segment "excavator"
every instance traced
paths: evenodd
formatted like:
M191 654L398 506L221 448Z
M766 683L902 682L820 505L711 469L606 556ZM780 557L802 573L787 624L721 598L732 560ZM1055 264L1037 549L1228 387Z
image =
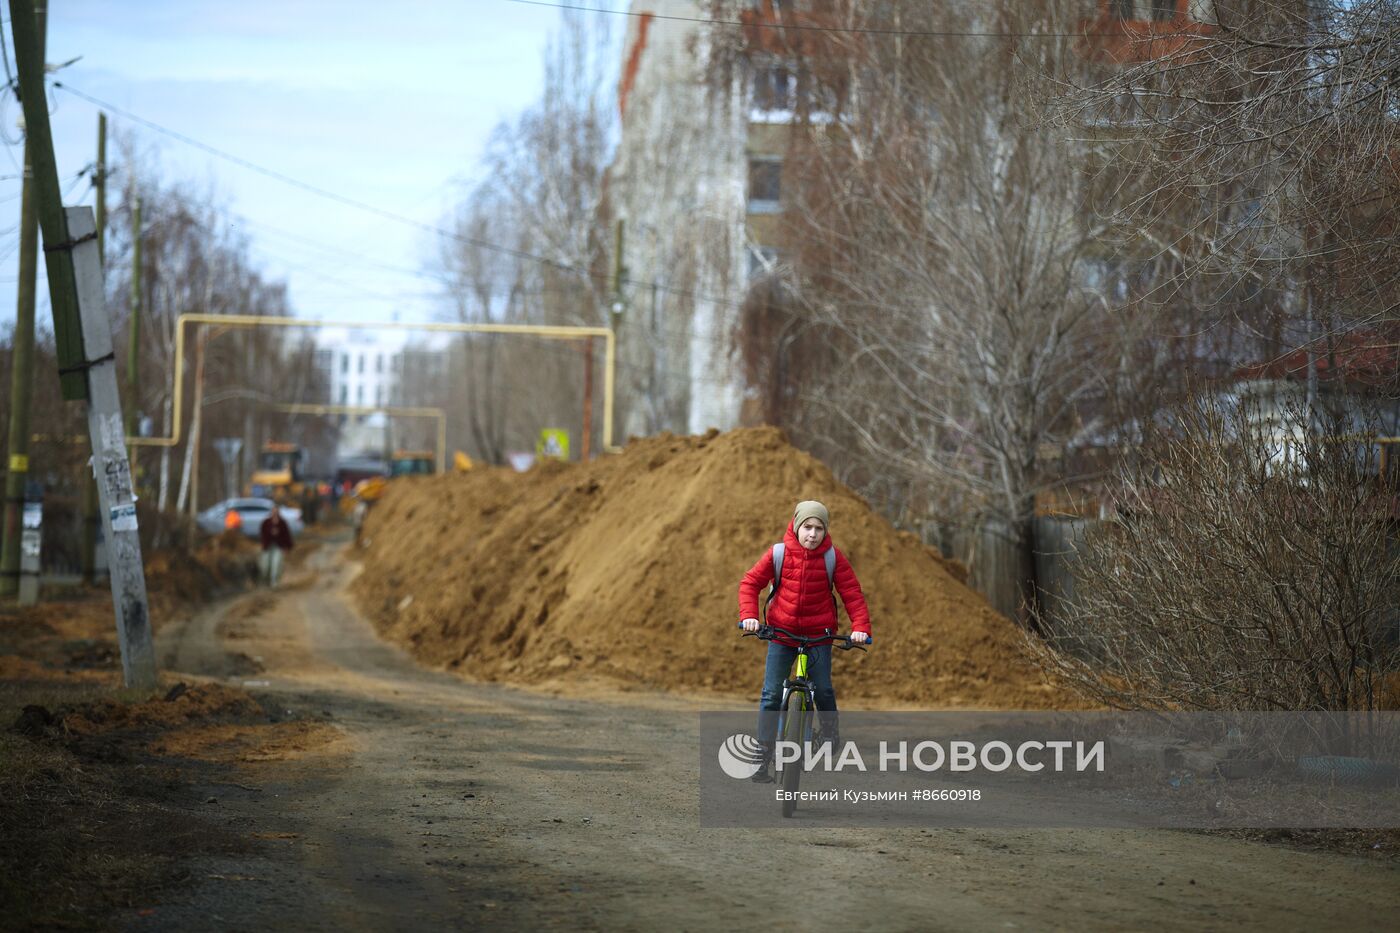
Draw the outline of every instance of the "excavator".
M272 441L264 444L259 456L258 467L253 473L249 483L248 496L271 498L280 504L299 505L305 491L305 451L293 443Z

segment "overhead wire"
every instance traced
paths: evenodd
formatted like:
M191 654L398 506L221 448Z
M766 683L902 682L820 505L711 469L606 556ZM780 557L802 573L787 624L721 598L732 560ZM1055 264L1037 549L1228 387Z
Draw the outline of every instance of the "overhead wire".
M415 219L302 180L218 148L155 122L59 81L54 81L54 87L157 132L248 170L319 197L453 241L542 266L591 281L608 281L610 276L516 247L506 246ZM658 289L669 294L725 307L738 308L743 303L739 300L707 295L676 287L637 280L624 276L618 284Z

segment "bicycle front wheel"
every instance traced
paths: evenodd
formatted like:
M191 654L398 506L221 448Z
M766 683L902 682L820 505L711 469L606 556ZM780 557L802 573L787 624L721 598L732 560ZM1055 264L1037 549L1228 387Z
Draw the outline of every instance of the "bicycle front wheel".
M789 695L784 720L783 739L802 747L807 732L808 720L811 714L807 695L799 690L793 690ZM783 766L782 777L782 787L789 797L798 790L802 771L802 757ZM782 816L790 819L796 808L796 799L785 799L782 803Z

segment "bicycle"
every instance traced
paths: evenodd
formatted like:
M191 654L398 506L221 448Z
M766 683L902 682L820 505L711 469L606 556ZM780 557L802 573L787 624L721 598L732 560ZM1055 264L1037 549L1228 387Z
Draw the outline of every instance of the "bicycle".
M816 712L814 687L807 675L809 646L827 644L844 651L855 649L863 651L873 642L855 643L847 636L836 635L827 630L819 637L804 636L770 624L764 624L755 632L744 632L742 637L754 637L770 642L780 635L797 644L798 653L794 665L795 675L784 680L779 712L777 733L783 740L805 748L812 738L814 714ZM796 761L782 767L782 787L785 792L782 807L782 817L790 818L796 808L796 792L799 786L802 768Z

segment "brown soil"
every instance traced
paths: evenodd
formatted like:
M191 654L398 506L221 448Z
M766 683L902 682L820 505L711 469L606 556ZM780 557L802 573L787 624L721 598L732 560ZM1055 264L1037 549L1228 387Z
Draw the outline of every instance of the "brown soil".
M57 669L32 659L17 655L0 655L0 681L20 681L35 682L50 681L103 684L114 686L120 683L119 671L112 669Z
M156 697L123 690L110 593L106 587L73 588L69 598L28 607L0 604L0 903L5 904L3 928L98 928L116 924L110 912L121 907L144 919L163 889L189 874L184 866L195 856L243 855L251 848L238 831L209 820L201 809L216 801L195 789L206 781L241 787L224 779L281 761L340 749L341 731L321 721L291 720L280 706L275 716L244 690L206 683L180 684L167 673ZM193 553L157 552L147 555L147 588L155 630L176 629L205 602L251 581L257 546L246 538L227 536L202 542Z
M155 698L139 702L125 702L111 698L98 699L62 713L59 717L60 728L68 734L89 735L127 729L146 728L170 728L213 718L265 718L262 708L247 691L210 683L189 687L177 686L164 698Z
M77 596L22 608L10 603L0 604L0 680L43 681L76 681L119 684L119 656L110 590L104 579L100 585L81 590ZM202 541L193 552L157 551L147 556L146 581L152 622L155 632L222 592L240 588L255 579L257 544L235 533Z
M1020 652L1018 629L959 581L960 574L911 534L897 531L817 460L791 446L777 429L758 428L694 437L662 436L631 442L621 454L578 465L547 463L521 475L501 468L394 482L368 518L364 569L354 591L383 634L411 648L420 660L480 678L535 683L594 674L637 685L754 694L761 676L761 644L736 636L739 578L783 532L798 499L819 498L831 508L833 538L854 565L871 606L876 648L840 655L836 679L844 699L861 705L1038 709L1079 704L1048 685Z
M150 751L160 756L176 756L220 763L252 763L298 759L310 753L324 754L345 737L340 730L324 722L312 721L289 721L269 724L244 724L200 725L163 734L149 745Z

